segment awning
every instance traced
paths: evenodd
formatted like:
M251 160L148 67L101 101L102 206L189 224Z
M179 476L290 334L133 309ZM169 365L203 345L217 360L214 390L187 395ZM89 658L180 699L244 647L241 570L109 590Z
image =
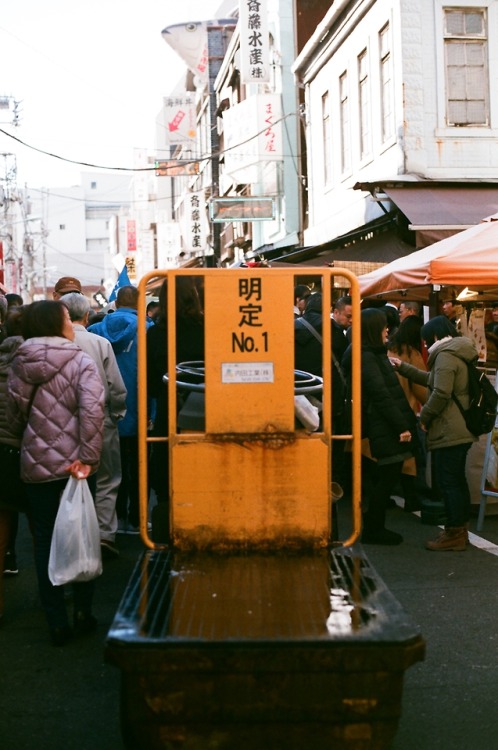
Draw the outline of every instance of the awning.
M410 221L411 228L415 230L428 228L436 226L447 229L468 227L476 224L488 216L498 211L498 186L494 188L482 188L478 186L470 185L463 187L421 187L412 185L399 188L386 186L384 190L386 194Z
M369 192L375 200L381 203L389 199L408 219L412 230L430 229L451 230L459 231L477 224L487 217L498 212L498 182L458 182L418 180L399 180L382 180L357 183L354 188Z
M394 215L389 215L377 219L351 232L319 245L301 248L280 256L273 255L270 259L272 263L280 262L311 266L329 266L333 264L340 265L341 261L362 262L385 264L395 259L409 254L415 251L416 247L400 239Z
M453 236L386 265L381 269L360 277L359 281L362 294L366 296L383 295L390 299L398 298L397 293L409 299L419 299L421 294L427 298L435 286L448 288L452 288L455 296L466 290L465 298L480 301L497 298L498 278L498 215L478 224Z

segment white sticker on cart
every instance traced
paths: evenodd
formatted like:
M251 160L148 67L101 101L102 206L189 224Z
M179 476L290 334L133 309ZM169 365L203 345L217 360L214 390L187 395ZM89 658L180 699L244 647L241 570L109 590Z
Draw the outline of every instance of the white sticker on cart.
M222 383L226 384L235 383L274 383L274 368L272 362L251 362L249 363L222 363Z

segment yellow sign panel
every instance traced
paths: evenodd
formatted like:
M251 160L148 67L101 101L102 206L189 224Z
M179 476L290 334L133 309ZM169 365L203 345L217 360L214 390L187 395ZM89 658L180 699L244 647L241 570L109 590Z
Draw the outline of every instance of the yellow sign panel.
M294 355L293 276L273 277L248 268L246 274L234 275L222 273L206 278L205 299L205 318L210 323L206 327L206 432L211 433L239 433L272 431L285 432L294 430ZM275 300L288 301L288 310L283 309Z

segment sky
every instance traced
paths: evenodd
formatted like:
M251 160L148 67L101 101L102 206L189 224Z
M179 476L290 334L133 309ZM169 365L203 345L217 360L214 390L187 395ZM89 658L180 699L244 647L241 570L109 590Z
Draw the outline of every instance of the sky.
M8 122L9 116L0 108L0 129L9 134L0 133L0 154L15 154L17 166L17 181L20 187L67 187L80 184L80 173L96 169L71 162L85 162L96 167L133 167L133 148L145 148L153 154L156 118L161 108L163 96L171 93L186 70L183 62L161 37L162 28L177 23L215 18L222 0L27 0L12 0L3 4L0 19L0 46L2 63L0 71L0 96L10 96L22 102L20 127L15 127ZM0 187L5 174L4 169L5 159L0 158ZM55 156L40 155L35 149L47 152ZM8 136L13 136L28 145L23 145Z

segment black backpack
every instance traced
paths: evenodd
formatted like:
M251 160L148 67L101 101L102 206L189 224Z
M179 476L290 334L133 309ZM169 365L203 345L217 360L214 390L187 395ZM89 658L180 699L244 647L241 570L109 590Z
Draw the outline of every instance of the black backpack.
M481 435L489 433L495 426L497 412L498 394L486 375L485 371L478 369L474 363L467 362L468 374L469 400L469 409L464 409L454 393L453 398L464 418L467 427L470 432L477 437Z

